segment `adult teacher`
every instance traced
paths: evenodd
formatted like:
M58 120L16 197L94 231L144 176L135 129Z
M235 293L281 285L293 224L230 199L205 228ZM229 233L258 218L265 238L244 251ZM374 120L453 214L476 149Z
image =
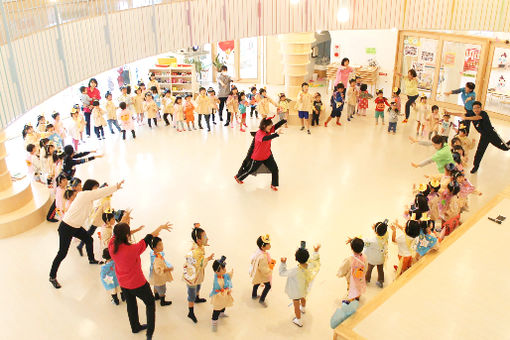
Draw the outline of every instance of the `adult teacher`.
M218 99L220 100L218 112L220 121L223 121L222 116L222 112L228 97L230 93L231 89L232 78L227 74L228 69L226 65L221 66L221 72L218 78Z
M66 212L58 228L59 238L59 249L51 267L49 278L50 283L57 289L62 288L56 278L58 269L61 263L65 258L68 252L71 240L74 237L79 239L85 243L88 259L90 264L100 264L95 258L93 251L93 239L83 227L87 220L93 208L93 202L104 197L111 195L116 191L122 188L124 181L122 181L113 186L99 189L99 184L96 180L88 179L83 185L82 190L78 192L75 198Z
M472 105L472 112L467 112L463 115L445 111L450 114L461 117L464 121L471 121L476 130L481 134L474 158L473 165L471 172L473 174L478 171L480 163L489 144L491 144L501 150L506 151L510 150L510 141L505 143L495 130L491 123L490 119L487 113L483 111L481 102L475 101Z
M353 68L349 66L350 62L351 61L347 58L343 58L341 62L341 66L338 69L335 80L334 84L335 88L340 82L344 85L345 89L347 89L350 75L354 72Z
M130 241L131 232L129 224L124 221L115 225L113 232L113 236L109 243L108 248L111 256L115 264L115 271L120 286L126 298L127 310L129 320L132 332L137 333L145 329L147 330L146 336L148 340L152 339L155 327L155 300L151 288L144 275L142 269L140 256L151 242L153 237L157 237L162 230L172 231L171 224L167 223L160 226L151 233L146 235L144 239L133 245ZM146 309L147 324L141 325L139 319L137 302L136 298L140 299L144 302ZM130 218L129 214L122 220L129 222Z
M91 106L93 102L97 100L98 101L101 99L100 92L98 88L97 89L98 84L96 79L92 77L89 81L88 86L86 90L88 97L92 98L91 99L90 102ZM86 125L86 133L89 138L90 136L90 130L91 122L90 118L91 116L92 106L89 107L90 110L88 114L89 115L85 115Z
M234 178L239 184L243 184L244 179L251 174L256 174L258 169L263 165L271 172L272 176L271 188L274 192L278 190L279 180L278 176L279 172L278 167L271 150L271 141L275 138L280 136L281 132L280 127L288 122L285 120L281 120L274 125L271 119L264 118L260 121L259 129L256 133L247 155L240 168L237 174Z
M476 93L474 92L475 88L475 84L471 82L467 82L464 88L461 88L444 93L447 97L451 94L460 94L465 108L466 113L473 117L473 104L476 99ZM469 135L470 124L470 120L462 121L466 127L467 133Z
M417 74L414 69L410 69L406 77L404 77L405 94L406 94L408 99L405 105L405 118L402 123L407 123L410 115L410 111L411 105L415 102L419 95L418 88ZM403 75L397 72L394 73L399 77L403 77Z

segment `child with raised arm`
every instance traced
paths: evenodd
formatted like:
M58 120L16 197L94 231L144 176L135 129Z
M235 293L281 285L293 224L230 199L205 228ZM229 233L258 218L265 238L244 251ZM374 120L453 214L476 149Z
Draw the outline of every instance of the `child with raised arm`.
M342 302L348 304L355 300L359 300L361 296L365 292L366 288L365 273L366 275L367 262L366 258L363 254L363 250L365 246L364 241L359 238L356 238L347 240L347 244L350 244L353 254L345 259L337 274L338 277L345 277L347 281L347 296Z
M298 263L297 267L288 270L286 262L288 258L281 258L281 261L279 271L280 276L287 276L287 281L285 290L290 299L292 299L294 307L295 317L292 321L297 326L302 327L303 323L300 316L305 313L306 301L307 294L309 293L312 283L320 268L320 258L319 253L320 245L314 246L314 253L311 258L304 241L302 241L300 247L295 254L295 258Z
M364 240L365 249L365 253L368 263L366 274L366 282L370 283L373 268L377 266L378 278L376 284L379 288L383 288L384 280L384 264L386 260L388 248L388 244L387 221L375 223L372 228L375 234L370 238Z
M399 261L398 266L395 266L396 272L396 277L398 277L408 269L411 267L413 261L414 245L416 237L419 235L420 229L418 221L412 220L408 220L404 229L398 222L398 219L391 225L392 235L392 242L398 245L398 257ZM397 227L402 233L397 237Z
M214 273L213 288L210 294L211 300L211 304L213 305L212 322L212 331L217 332L218 318L221 317L228 317L225 313L225 309L232 306L234 301L231 294L232 286L233 268L228 274L226 270L226 257L222 256L219 260L215 260L212 266Z
M173 281L172 272L174 268L172 265L165 260L164 248L162 239L158 237L154 237L150 245L152 250L150 254L151 264L149 279L149 283L154 286L155 295L155 299L160 301L160 306L167 306L172 304L172 301L165 301L166 291L166 282L170 282Z

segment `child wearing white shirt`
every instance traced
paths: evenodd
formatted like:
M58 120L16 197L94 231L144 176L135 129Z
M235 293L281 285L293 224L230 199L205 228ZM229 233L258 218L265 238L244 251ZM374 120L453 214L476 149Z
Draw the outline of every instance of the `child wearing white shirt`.
M367 259L368 263L367 271L365 277L368 284L371 279L371 274L374 267L377 266L378 275L378 279L376 283L378 287L382 288L384 281L384 264L386 259L388 244L387 221L382 222L378 222L372 226L375 233L375 235L368 239L364 240L365 246L365 255Z
M413 260L415 238L419 235L420 229L418 221L412 220L407 221L405 229L399 224L397 219L391 226L392 232L392 242L397 244L398 248L398 256L399 262L398 266L395 266L396 271L396 277L400 276L404 272L411 267ZM396 234L396 228L397 228L404 232L397 237Z

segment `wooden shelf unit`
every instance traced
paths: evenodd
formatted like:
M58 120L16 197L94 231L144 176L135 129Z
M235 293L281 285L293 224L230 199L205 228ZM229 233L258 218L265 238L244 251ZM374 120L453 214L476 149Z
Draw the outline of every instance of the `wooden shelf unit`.
M198 84L196 78L195 69L193 65L188 66L181 66L171 67L173 66L165 67L151 68L148 72L154 73L161 89L163 90L168 89L171 91L173 96L182 95L186 93L195 94L198 89Z

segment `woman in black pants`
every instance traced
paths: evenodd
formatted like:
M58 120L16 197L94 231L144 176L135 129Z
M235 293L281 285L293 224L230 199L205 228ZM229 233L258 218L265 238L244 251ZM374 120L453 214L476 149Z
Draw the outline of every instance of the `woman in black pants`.
M271 188L274 192L278 190L279 180L278 174L279 172L277 164L271 151L271 141L282 133L279 128L287 122L286 120L281 120L273 126L273 123L271 119L263 118L260 123L259 129L256 133L253 142L243 163L237 174L234 178L240 184L242 184L244 179L251 174L256 174L260 167L263 165L272 173L272 179Z
M67 255L72 238L75 237L86 243L85 244L88 258L90 264L100 264L95 258L93 251L93 239L83 227L88 218L93 206L93 202L98 199L111 195L117 190L122 188L124 181L120 182L116 185L99 189L99 182L89 179L83 185L82 191L78 192L75 198L66 212L61 222L58 230L59 234L59 250L52 264L49 276L49 280L55 288L59 289L61 286L56 278L58 269L61 263Z
M147 328L147 340L152 339L155 326L155 300L151 288L144 275L141 266L140 256L151 242L153 237L157 237L162 230L171 231L171 224L167 223L162 225L150 234L147 234L144 239L135 244L131 244L130 239L131 231L128 223L122 222L114 227L113 236L109 243L108 248L112 258L115 263L115 269L118 281L126 300L128 316L132 332L137 333ZM146 306L147 325L140 324L136 297L141 299ZM129 211L123 216L123 221L129 221Z
M418 88L417 74L414 69L410 69L407 75L404 79L405 89L405 93L408 99L405 105L405 118L402 123L407 123L410 115L410 111L411 105L415 102L419 95ZM395 73L398 77L402 77L402 74L398 73Z

